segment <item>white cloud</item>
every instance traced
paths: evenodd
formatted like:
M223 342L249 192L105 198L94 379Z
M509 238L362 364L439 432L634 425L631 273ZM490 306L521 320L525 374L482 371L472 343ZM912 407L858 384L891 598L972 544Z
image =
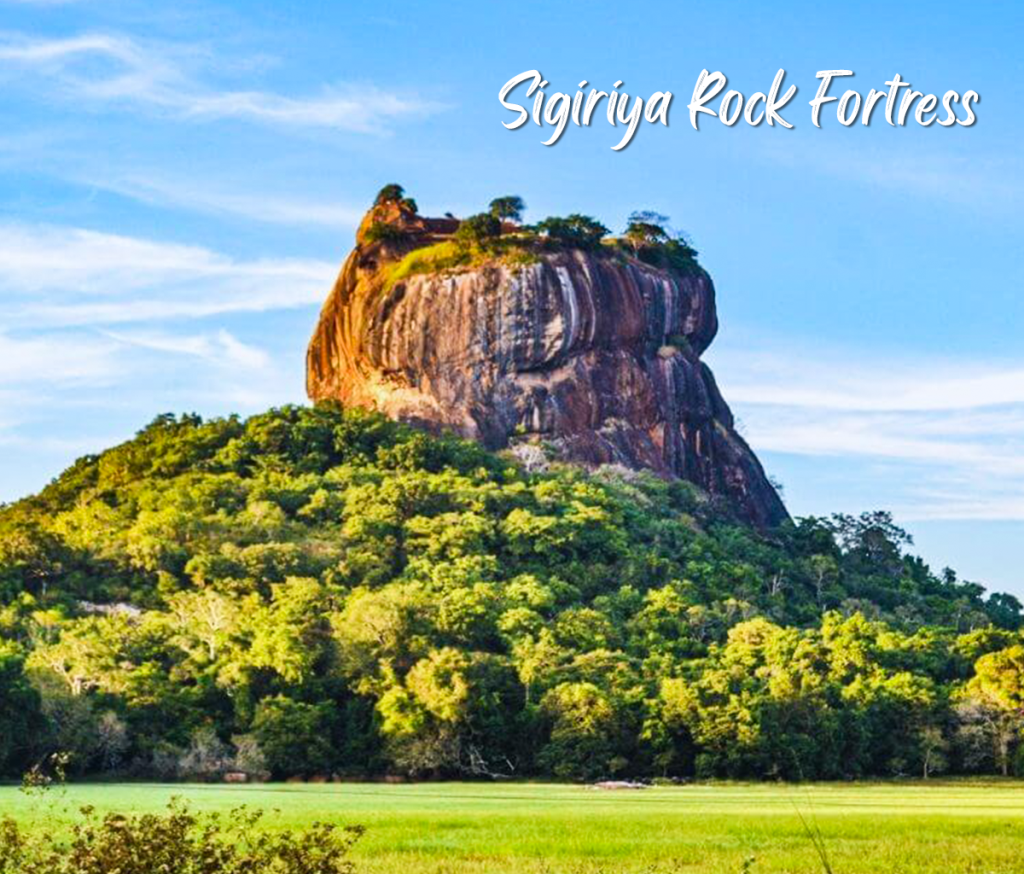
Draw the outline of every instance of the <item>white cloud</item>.
M730 399L753 403L839 410L883 411L912 411L974 409L1004 404L1024 404L1024 364L988 365L970 362L926 361L888 361L875 365L818 359L813 362L813 375L803 371L809 362L770 353L744 356L731 362L738 371L730 388Z
M301 357L275 362L267 351L244 341L225 329L202 333L132 330L127 331L59 330L24 336L0 333L0 444L7 462L6 476L0 479L0 500L10 500L41 486L47 478L82 454L99 451L121 441L160 411L196 410L213 416L233 412L257 412L279 403L302 401ZM21 459L28 461L28 467L18 467Z
M852 353L845 360L833 354L810 354L719 349L713 359L724 393L741 418L756 450L868 465L874 462L884 465L874 486L880 501L907 519L1024 519L1024 366L1017 362L991 363L950 360L873 359L870 363Z
M213 186L200 186L181 180L171 181L149 177L132 176L112 180L91 178L80 180L84 183L147 203L162 206L180 207L205 213L239 216L251 221L275 224L352 229L357 227L362 218L365 209L293 197L283 197L267 193L242 193L226 191Z
M987 439L987 435L979 434L970 440L958 439L958 435L949 435L940 417L922 421L911 415L836 414L830 411L790 410L774 406L762 408L747 408L744 418L759 447L774 451L811 455L859 456L901 460L909 463L967 466L999 475L1024 476L1024 457L1019 453L1020 446L1004 446ZM1024 430L1015 436L1024 440Z
M188 327L189 320L232 313L276 310L318 304L328 292L337 267L330 263L297 259L236 259L206 248L57 226L0 224L0 367L0 444L44 450L40 435L55 436L49 421L57 409L63 421L78 407L90 421L118 411L137 410L140 423L161 410L252 411L303 398L301 345L284 361L274 361L268 351L243 340L224 325L197 331ZM66 462L74 455L69 449L56 452Z
M263 224L354 230L363 218L368 205L352 205L342 202L348 198L336 187L319 185L312 196L296 193L295 186L284 186L286 179L272 180L262 173L258 179L237 179L237 190L224 183L224 173L218 173L215 178L196 178L195 173L175 173L162 166L141 166L127 171L121 162L113 166L108 156L82 153L80 146L65 145L55 148L62 135L36 131L30 134L0 134L0 167L9 167L18 172L44 173L89 190L107 192L151 206L176 208L223 217L239 218Z
M107 336L118 342L150 351L195 357L216 365L253 370L266 369L270 364L270 357L264 350L241 341L228 331L221 329L214 334L182 335L163 333L130 333L106 332Z
M76 395L82 398L82 390L105 389L114 384L126 384L148 366L167 369L169 357L193 358L209 375L211 366L217 370L216 377L237 376L264 378L273 371L273 362L266 350L242 341L224 328L201 334L138 331L106 332L56 330L27 337L0 333L0 411L7 411L7 416L0 419L9 423L17 420L16 410L32 404L32 393L45 404L50 403L49 393L69 391L68 402Z
M36 329L44 327L126 323L181 318L196 318L231 312L254 312L313 305L323 300L337 269L334 264L310 259L273 258L242 260L200 247L59 226L0 223L0 323Z
M325 128L360 133L382 133L396 120L426 116L444 109L443 105L414 96L404 96L369 85L341 85L323 89L321 94L296 97L265 91L223 89L202 81L191 71L204 59L196 52L159 44L142 44L128 36L95 33L60 39L36 39L24 36L8 37L0 43L0 60L9 71L13 69L39 76L52 83L67 98L88 103L143 107L182 118L201 119L238 119L289 127Z
M883 149L843 146L832 140L823 145L789 144L784 148L777 143L766 142L761 153L776 163L804 171L808 169L863 185L985 209L1016 205L1024 191L1021 163L1014 157L988 157L972 153L968 155L939 151L923 151L917 140Z
M116 345L106 339L72 336L58 334L39 337L16 338L0 332L0 388L36 383L47 386L106 383L117 371ZM25 399L17 395L8 395L0 399L0 404L15 405Z

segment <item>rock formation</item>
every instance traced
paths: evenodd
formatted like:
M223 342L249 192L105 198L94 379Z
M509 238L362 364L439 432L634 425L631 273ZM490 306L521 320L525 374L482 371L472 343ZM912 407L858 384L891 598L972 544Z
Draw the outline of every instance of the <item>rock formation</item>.
M760 527L772 527L787 518L786 510L751 450L735 430L732 415L701 357L717 333L715 293L710 277L699 267L687 271L654 268L617 248L601 247L595 251L546 244L527 257L479 257L469 266L418 271L409 268L410 255L450 239L457 220L422 218L405 205L376 206L362 223L356 242L324 306L307 353L307 389L312 400L333 399L378 410L394 418L436 430L449 429L495 450L520 442L541 440L565 458L589 465L615 463L690 480L712 495L724 497L740 518Z

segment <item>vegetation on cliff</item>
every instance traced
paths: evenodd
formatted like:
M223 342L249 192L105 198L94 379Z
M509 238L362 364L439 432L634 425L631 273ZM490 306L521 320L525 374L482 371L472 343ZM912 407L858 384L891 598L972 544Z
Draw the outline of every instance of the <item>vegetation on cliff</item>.
M388 184L377 194L370 219L360 238L367 244L387 243L412 245L416 247L392 269L385 283L386 289L410 275L463 268L468 269L494 260L514 266L537 262L540 253L568 249L579 249L621 258L630 257L656 267L690 273L700 272L696 251L683 234L669 229L669 217L649 210L635 211L629 217L622 237L609 237L610 229L597 220L587 215L550 216L532 225L521 223L527 205L519 195L505 195L492 200L486 211L453 221L453 229L441 239L417 240L415 231L408 227L415 222L417 205L399 184Z
M234 769L254 774L554 775L565 779L614 774L818 777L1012 769L1020 731L1024 662L1018 601L939 574L903 551L909 541L886 514L801 520L764 535L742 525L690 484L611 467L588 473L570 466L532 473L470 442L427 436L375 414L326 406L281 409L243 420L161 416L135 438L98 456L83 458L39 494L0 510L0 772L14 776L54 749L67 752L76 771L212 778Z

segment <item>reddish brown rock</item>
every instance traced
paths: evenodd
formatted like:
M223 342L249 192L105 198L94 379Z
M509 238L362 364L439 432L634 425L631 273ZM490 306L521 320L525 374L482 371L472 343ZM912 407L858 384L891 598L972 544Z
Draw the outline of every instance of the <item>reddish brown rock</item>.
M471 268L414 274L394 283L388 276L398 261L415 249L441 240L458 225L450 219L424 219L411 213L369 214L323 308L307 355L307 389L312 400L336 399L345 404L373 408L395 418L435 430L447 428L496 450L514 441L541 438L557 447L562 457L590 465L617 463L690 480L711 494L726 497L739 516L756 525L770 528L788 516L756 457L734 429L733 418L701 356L717 332L714 284L698 269L692 275L655 268L626 256L567 249L545 252L531 264L511 266L496 258ZM408 232L407 240L367 243L368 228L383 218Z

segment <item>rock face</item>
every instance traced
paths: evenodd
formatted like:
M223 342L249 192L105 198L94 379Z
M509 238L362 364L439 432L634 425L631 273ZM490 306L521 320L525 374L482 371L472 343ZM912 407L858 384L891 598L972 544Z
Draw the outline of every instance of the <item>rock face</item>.
M509 265L496 258L469 268L411 274L394 282L394 267L410 252L444 239L458 223L403 214L388 217L407 235L399 241L368 242L370 226L381 218L370 212L324 306L307 353L307 389L312 400L333 399L378 410L394 418L435 430L450 429L495 450L517 442L541 439L557 448L561 457L590 465L615 463L690 480L713 495L725 497L740 518L760 527L772 527L787 518L786 510L753 453L734 429L733 417L701 357L718 331L712 280L700 268L685 273L657 269L630 257L565 248L547 251L524 264Z

